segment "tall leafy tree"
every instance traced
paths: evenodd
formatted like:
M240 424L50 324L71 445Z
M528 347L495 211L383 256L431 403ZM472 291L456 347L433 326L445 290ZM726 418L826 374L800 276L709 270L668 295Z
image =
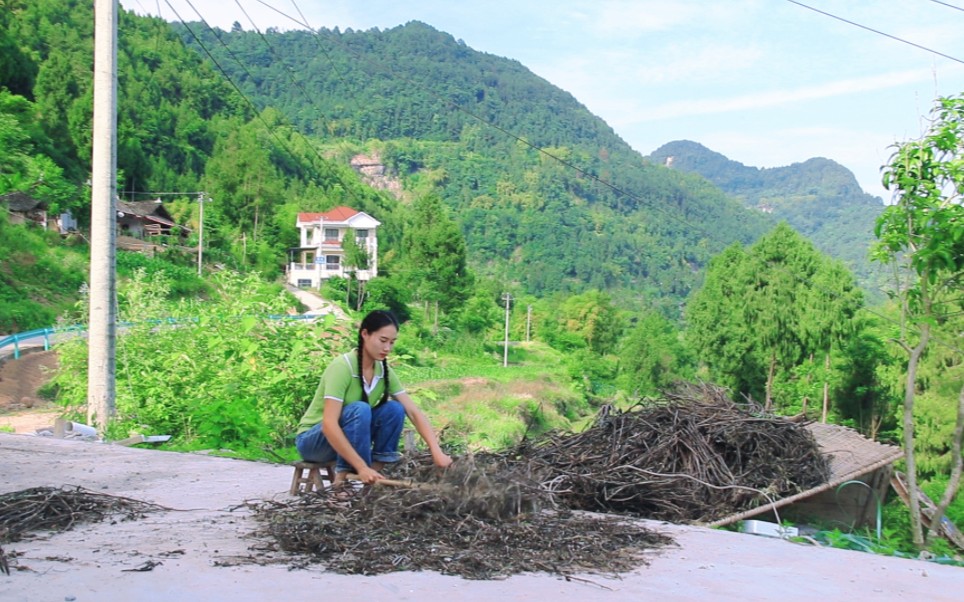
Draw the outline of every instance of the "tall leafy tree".
M560 306L558 318L564 330L580 337L591 351L600 355L612 352L615 348L624 327L621 315L613 303L609 294L598 290L591 290L567 298Z
M349 277L347 294L350 304L351 293L352 289L351 284L351 278L352 274L356 274L358 270L367 270L371 261L367 251L358 243L352 230L346 233L342 242L342 247L344 254L343 265ZM360 309L364 302L363 291L363 281L356 278L358 291L356 299L356 309Z
M899 377L890 377L892 361L886 342L887 335L884 330L889 323L871 314L863 314L858 317L854 336L850 337L841 353L840 372L841 376L834 405L838 418L852 425L872 439L877 439L882 432L892 432L896 424L896 410L899 406L899 396L895 395L893 388Z
M753 353L753 334L749 324L743 317L743 305L748 285L745 281L747 257L746 252L740 244L733 244L710 262L702 287L693 293L688 300L684 312L686 337L700 364L711 371L711 377L721 384L740 392L753 392L762 370Z
M619 348L619 362L618 379L621 386L626 390L643 395L653 394L688 375L689 369L688 355L682 344L679 330L669 321L656 312L648 311L640 317L633 328L622 338Z
M910 278L896 287L906 328L901 334L899 343L908 355L902 417L904 451L907 469L913 541L920 548L926 543L921 516L917 474L914 407L918 381L917 368L935 330L949 314L962 309L961 284L964 273L964 207L961 202L964 178L964 96L938 98L932 113L929 127L920 139L899 144L884 169L883 183L894 195L894 201L877 220L875 233L879 241L874 250L874 258L885 263L902 264ZM931 524L940 525L940 518L959 488L964 462L962 455L962 439L964 435L964 387L958 398L957 422L953 435L954 462L949 482ZM950 334L958 345L962 339L959 334Z
M783 222L745 253L733 246L709 267L704 286L691 299L687 309L688 330L702 361L725 383L736 385L740 393L764 398L767 410L773 406L775 386L778 380L792 379L795 368L814 354L829 357L830 349L844 340L850 331L850 323L863 302L848 271L817 252L809 242Z
M429 194L417 198L412 207L412 218L405 231L402 244L407 279L417 299L427 303L436 304L441 311L448 313L468 298L474 280L466 265L466 246L461 232L438 195Z
M0 88L5 88L15 94L26 96L31 95L38 68L22 50L17 41L9 32L10 23L15 17L12 6L8 7L4 1L0 0Z

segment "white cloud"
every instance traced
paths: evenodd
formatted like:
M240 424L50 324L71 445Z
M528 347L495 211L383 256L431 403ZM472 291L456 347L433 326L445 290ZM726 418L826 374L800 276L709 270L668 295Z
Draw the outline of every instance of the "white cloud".
M698 47L691 45L674 48L671 54L656 55L649 61L634 68L635 84L661 84L673 82L715 81L728 79L733 73L748 70L763 56L763 51L757 47L717 45Z
M909 70L859 78L855 78L788 90L776 90L724 98L709 98L672 102L639 111L634 122L667 119L687 116L723 113L773 107L803 101L822 99L864 92L876 91L922 82L920 70Z
M747 1L708 2L697 0L676 0L668 2L663 0L606 0L599 2L593 2L590 8L580 11L579 16L591 32L603 38L622 37L636 38L656 32L664 32L680 28L716 28L721 27L745 14L749 6L759 4L755 0Z

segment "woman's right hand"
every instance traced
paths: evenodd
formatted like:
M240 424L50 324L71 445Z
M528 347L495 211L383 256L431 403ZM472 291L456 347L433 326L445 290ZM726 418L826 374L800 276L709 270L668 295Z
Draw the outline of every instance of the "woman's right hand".
M373 484L377 481L386 478L375 470L370 467L366 467L362 470L358 471L358 477L361 482L369 485Z

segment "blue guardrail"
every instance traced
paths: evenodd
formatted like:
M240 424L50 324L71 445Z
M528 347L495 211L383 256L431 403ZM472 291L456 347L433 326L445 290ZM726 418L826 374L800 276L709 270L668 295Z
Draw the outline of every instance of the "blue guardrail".
M21 354L21 344L35 340L38 345L41 338L43 342L43 349L47 352L51 347L51 337L56 334L86 332L86 326L78 324L64 327L50 327L17 333L0 338L0 355L5 347L13 346L13 359L19 359ZM263 317L273 320L308 320L317 318L317 316L305 314L296 315L272 314ZM143 322L150 324L177 324L178 320L171 318L148 319ZM131 326L135 323L124 321L116 325L121 328ZM186 321L197 321L197 318L191 318ZM245 316L238 316L239 319Z

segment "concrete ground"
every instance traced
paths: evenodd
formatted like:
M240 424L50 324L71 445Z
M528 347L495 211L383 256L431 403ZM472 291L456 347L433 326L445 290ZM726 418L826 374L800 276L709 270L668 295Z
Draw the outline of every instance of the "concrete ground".
M315 292L298 288L287 284L286 289L301 302L308 309L303 315L310 316L322 316L332 312L339 320L347 321L350 319L344 311L337 305L323 298Z
M550 599L556 602L592 600L820 600L959 600L964 569L925 562L808 546L753 535L652 522L646 524L673 537L678 545L654 554L649 565L616 579L587 574L569 581L554 575L535 573L494 581L474 581L427 572L403 572L370 577L332 574L317 566L289 571L290 558L260 550L263 543L251 535L256 525L247 507L239 507L245 500L286 500L292 470L286 466L52 438L0 433L0 494L41 486L77 485L96 491L160 504L173 510L148 514L142 520L82 525L72 531L3 545L5 552L17 554L10 576L0 575L0 599L6 602L47 600L80 602L205 600L234 602L308 598L351 600L517 600ZM151 561L158 563L151 571L133 571ZM277 561L266 566L250 563L251 558Z

